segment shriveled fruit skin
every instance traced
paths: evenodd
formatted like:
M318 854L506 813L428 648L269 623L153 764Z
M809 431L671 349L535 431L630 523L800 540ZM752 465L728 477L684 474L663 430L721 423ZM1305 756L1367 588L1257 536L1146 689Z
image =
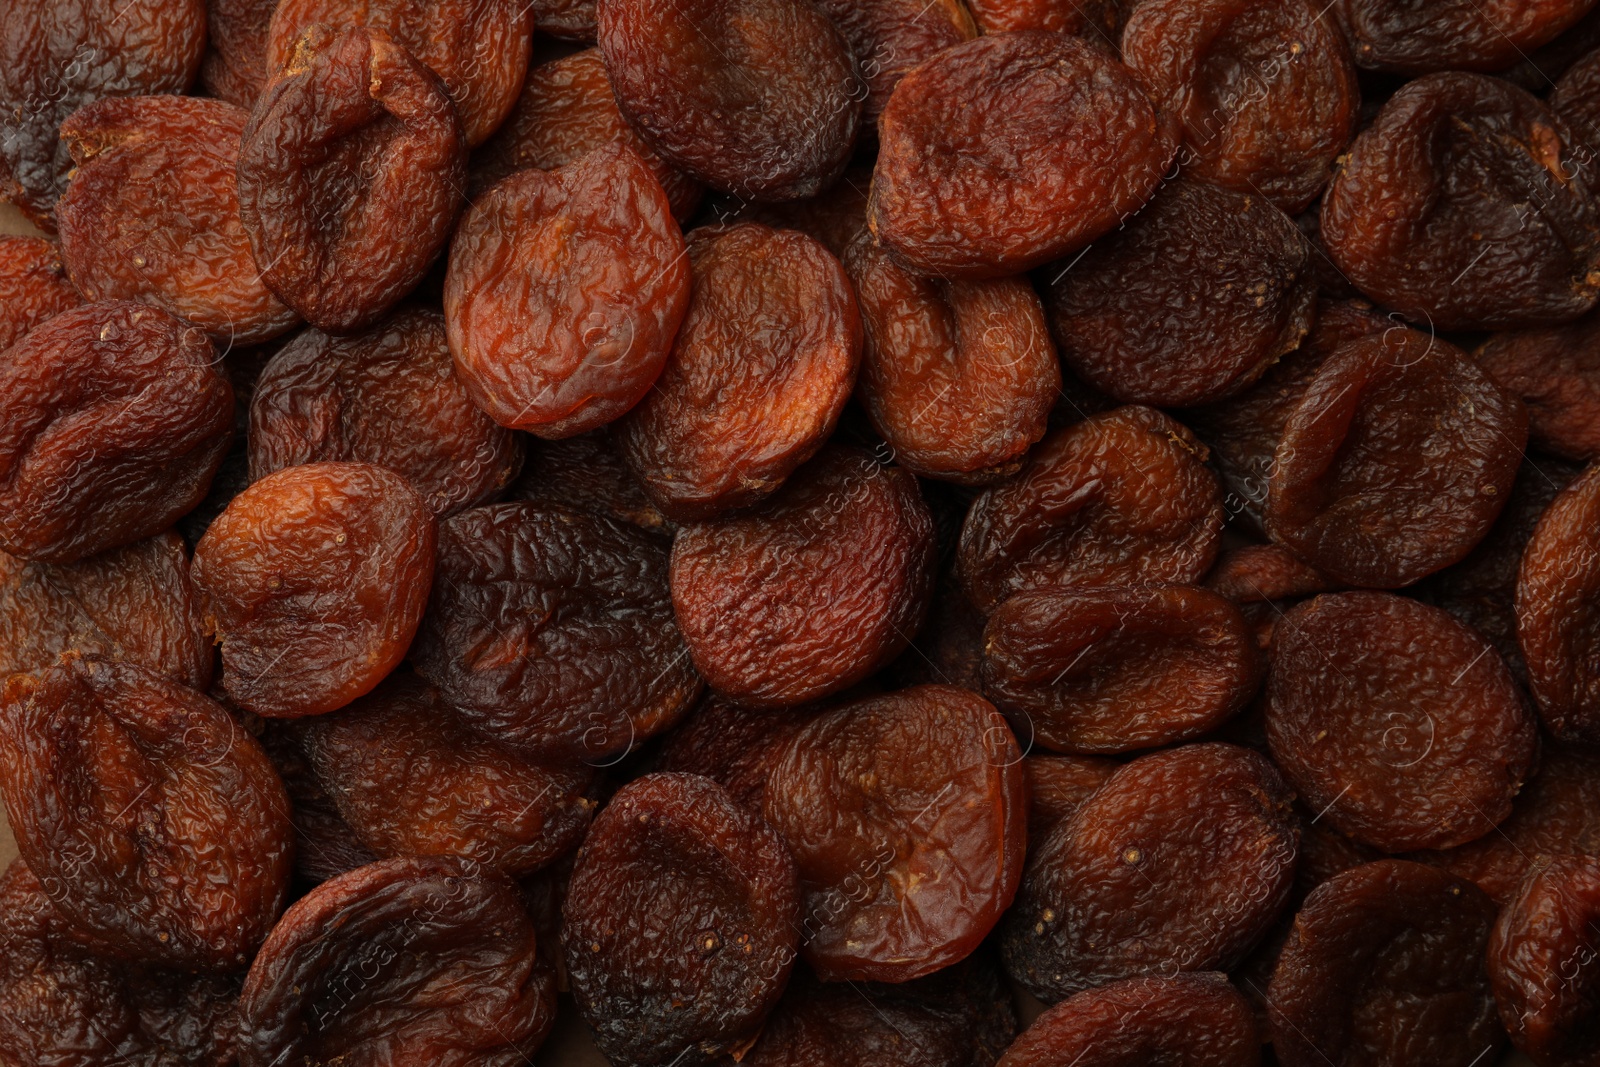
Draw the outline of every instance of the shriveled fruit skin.
M237 173L240 216L262 278L275 294L313 325L332 334L355 332L376 322L420 282L452 234L466 185L467 146L456 111L439 78L381 30L352 27L336 32L320 22L307 30L264 90L244 130ZM284 3L275 18L282 19L291 4Z
M548 1034L557 1013L553 977L515 885L506 878L455 857L391 858L324 881L287 911L252 964L241 997L239 1067L267 1067L289 1063L338 1063L354 1067L419 1063L504 1067L528 1061Z
M538 33L545 34L559 39L590 42L594 41L597 33L596 0L531 0L529 10Z
M793 851L804 895L801 953L825 980L901 982L926 975L969 956L994 927L1016 894L1026 847L1027 793L1021 751L1004 719L981 697L956 687L929 685L842 705L791 733L772 767L762 798L762 811Z
M271 20L279 0L206 0L207 48L199 70L199 83L207 94L246 109L252 109L270 76L267 60L267 43Z
M1223 513L1216 478L1205 465L1206 449L1187 429L1153 408L1129 406L1091 417L1046 437L1017 476L980 494L971 504L961 533L958 564L964 588L977 610L988 615L1005 597L1024 590L1054 585L1109 585L1196 581L1208 570L1216 554Z
M309 328L283 347L264 368L251 399L249 444L252 481L294 465L326 461L368 462L401 474L440 517L492 500L515 480L522 463L522 441L474 406L454 372L441 313L415 307L401 311L360 335L341 339Z
M171 531L70 565L33 564L0 554L0 680L14 673L37 673L52 667L63 653L71 652L136 663L202 692L210 684L214 652L205 635L198 599L189 577L189 557L181 537Z
M380 467L356 463L318 463L286 468L257 482L237 496L196 545L192 574L204 601L208 627L222 646L223 687L232 700L261 716L292 718L331 712L373 689L404 657L426 606L434 570L435 531L432 512L401 476Z
M1532 870L1499 915L1488 950L1488 971L1501 1019L1515 1046L1543 1067L1591 1067L1600 1062L1600 1047L1593 1041L1600 1012L1596 1006L1600 993L1592 963L1600 951L1600 858L1558 855Z
M691 274L681 233L671 214L670 203L646 162L626 144L611 141L555 172L528 170L512 175L479 198L461 222L451 249L444 299L448 338L458 371L475 403L503 425L552 439L570 437L612 422L639 402L659 376L690 300Z
M991 481L1019 469L1023 454L1045 434L1050 409L1060 392L1061 375L1039 298L1025 277L961 281L922 278L900 267L867 232L860 232L844 252L844 262L855 288L865 333L859 395L874 426L891 447L898 462L921 476L966 483Z
M889 251L917 273L953 278L994 277L1018 273L1077 251L1118 224L1152 195L1177 150L1177 122L1151 104L1132 73L1098 46L1061 34L1030 31L984 37L944 50L902 78L879 121L880 150L874 173L868 219L875 235Z
M1204 587L1236 603L1255 634L1257 646L1264 652L1268 647L1277 622L1292 603L1308 596L1336 590L1338 586L1280 545L1270 544L1249 544L1225 551L1205 579Z
M760 817L736 804L720 786L694 774L656 773L637 779L619 791L597 818L577 858L564 907L563 947L573 993L603 1055L620 1067L711 1064L727 1053L742 1053L759 1035L763 1021L780 997L794 960L800 914L794 862L780 837Z
M308 721L302 731L303 744L318 779L362 841L378 855L457 855L516 876L532 872L578 846L588 826L595 803L581 795L593 773L585 767L540 766L491 738L474 733L433 687L410 675L396 675L343 710Z
M57 314L0 355L0 551L35 562L68 563L160 533L200 502L227 448L233 429L231 387L217 369L215 351L203 332L159 309L131 302L102 302Z
M1550 106L1567 122L1586 151L1578 156L1592 169L1600 152L1600 31L1591 31L1591 49L1575 61L1561 77L1549 97ZM1585 23L1600 26L1600 7L1592 11ZM1546 79L1540 79L1541 88Z
M1306 0L1203 0L1142 0L1135 8L1123 36L1123 58L1142 77L1156 103L1182 121L1184 135L1183 164L1187 177L1264 197L1291 215L1308 207L1329 180L1335 162L1355 133L1361 97L1350 52L1337 24L1322 5Z
M1056 1067L1063 1064L1078 1064L1082 1067L1135 1067L1155 1063L1180 1063L1187 1067L1255 1067L1260 1061L1260 1043L1250 1005L1221 973L1200 973L1128 978L1080 993L1044 1012L999 1061L999 1067Z
M789 739L818 713L818 708L778 709L759 709L747 707L710 695L664 738L657 751L655 769L696 774L712 779L725 788L737 803L760 812L766 783Z
M672 614L666 546L648 534L602 516L557 505L507 503L469 510L441 524L435 593L411 656L415 667L471 725L494 738L545 757L602 761L615 757L674 724L692 705L701 688Z
M1263 670L1252 633L1238 607L1218 595L1187 584L1036 589L1002 600L984 628L984 693L1017 724L1018 731L1050 749L1081 754L1126 752L1189 740L1213 730L1243 707L1258 687Z
M0 14L0 113L7 116L8 128L0 143L0 200L12 201L36 226L54 231L53 208L66 185L72 159L57 134L62 121L80 107L103 97L185 92L194 78L205 45L205 0L12 0Z
M1591 467L1558 495L1538 522L1523 554L1517 582L1516 601L1517 636L1527 667L1528 681L1545 727L1564 743L1600 743L1600 672L1595 666L1600 634L1596 627L1596 611L1600 609L1600 551L1596 550L1600 518L1600 468Z
M1387 852L1452 847L1485 835L1512 811L1512 800L1531 772L1537 749L1537 726L1505 664L1485 639L1441 609L1386 593L1357 591L1319 596L1292 609L1274 630L1267 693L1267 732L1272 754L1307 806L1347 834Z
M760 707L791 706L840 692L871 674L902 650L924 617L930 596L935 545L931 516L910 473L881 466L861 450L834 444L795 474L781 492L752 512L683 527L672 547L671 590L675 612L695 667L715 691L738 702Z
M1422 6L1386 0L1337 0L1337 12L1351 41L1356 62L1365 68L1411 75L1443 70L1502 71L1583 18L1594 5L1593 0L1446 0Z
M1475 351L1474 358L1503 389L1520 399L1528 408L1531 442L1544 451L1581 464L1600 457L1600 314L1592 313L1573 323L1560 326L1541 326L1494 335Z
M1500 79L1464 72L1432 74L1407 84L1385 103L1375 122L1357 137L1321 204L1321 235L1337 266L1368 296L1419 323L1446 330L1498 329L1551 324L1575 319L1593 307L1600 292L1600 179L1582 161L1582 147L1565 121L1538 98Z
M1284 1067L1321 1067L1376 1063L1490 1063L1503 1043L1483 961L1496 911L1491 901L1471 883L1427 866L1398 860L1381 860L1337 874L1312 891L1296 918L1268 987L1273 1047Z
M836 257L845 258L845 250L867 225L866 208L873 169L870 162L856 162L851 164L837 182L817 195L803 200L777 203L756 202L725 196L714 199L709 206L710 215L719 222L754 221L779 229L796 229L823 243Z
M266 753L220 705L143 667L71 656L37 679L15 674L0 693L0 787L21 854L63 916L97 951L120 958L182 969L227 971L245 966L283 906L290 871L292 839L287 798Z
M1085 381L1121 401L1187 407L1214 401L1246 389L1286 353L1296 349L1312 325L1317 287L1308 248L1293 222L1259 194L1248 194L1182 180L1166 187L1121 230L1058 271L1050 267L1049 306L1051 327L1065 363Z
M520 478L511 487L509 499L539 504L555 504L598 514L638 528L669 541L678 528L655 507L626 463L610 432L599 430L556 441L537 441L530 443Z
M1070 816L1034 842L1017 900L1001 926L1001 944L1008 973L1038 997L1052 1003L1110 981L1146 974L1230 969L1265 934L1288 899L1297 853L1297 835L1288 788L1265 756L1224 743L1191 744L1140 757L1118 770Z
M298 885L311 886L379 859L363 845L318 781L290 720L266 720L261 740L281 779L290 802L295 844L295 878Z
M78 306L83 301L68 279L58 246L43 238L8 235L0 235L0 352L21 340L26 333L49 318Z
M474 190L481 192L517 171L531 167L549 171L573 163L593 149L615 140L628 145L645 161L667 195L675 217L686 226L702 199L703 186L658 156L629 126L618 108L599 50L592 48L531 67L515 107L493 137L480 146L471 159L471 183Z
M989 34L1027 30L1062 32L1093 39L1098 38L1115 47L1131 10L1139 0L969 0L967 5L982 33Z
M1104 757L1031 752L1023 760L1029 787L1029 843L1039 841L1054 825L1067 819L1102 786L1121 765L1118 761Z
M521 89L531 54L532 22L524 0L282 0L273 13L267 44L267 70L275 72L290 62L299 38L316 24L365 27L385 34L437 75L454 103L469 147L481 144L504 121Z
M1269 535L1329 578L1354 586L1388 589L1406 586L1465 557L1490 529L1509 497L1527 435L1527 410L1489 378L1465 353L1439 338L1400 327L1360 337L1341 346L1319 366L1285 422L1268 476L1265 522Z
M817 195L843 173L856 137L865 94L848 44L820 7L807 0L689 0L664 8L647 0L604 0L597 4L598 41L621 111L641 137L668 161L712 187L748 199L786 201Z
M704 227L691 232L687 247L693 271L693 295L662 375L635 410L619 425L618 445L643 486L665 515L679 522L702 520L770 497L793 471L817 452L834 428L853 387L862 349L862 323L850 281L836 258L817 241L799 232L740 222L730 227Z
M62 126L61 135L76 164L70 184L56 207L62 254L74 283L87 300L135 300L160 307L206 331L220 344L254 345L290 330L299 319L262 281L241 221L236 181L240 139L249 113L221 101L172 96L106 98L77 111Z
M886 103L902 75L944 49L976 37L979 31L965 4L958 0L855 0L817 0L819 6L838 27L855 59L866 90L861 118L863 136L871 136Z

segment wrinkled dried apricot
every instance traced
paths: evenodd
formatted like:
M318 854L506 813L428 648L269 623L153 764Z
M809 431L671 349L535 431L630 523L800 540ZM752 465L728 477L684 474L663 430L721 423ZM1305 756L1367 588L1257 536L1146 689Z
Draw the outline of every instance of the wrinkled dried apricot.
M967 4L981 30L986 34L1031 30L1059 32L1100 39L1115 47L1130 10L1137 4L1138 0L970 0Z
M1596 626L1597 592L1600 588L1600 552L1596 552L1600 520L1600 468L1592 467L1558 494L1540 519L1523 553L1516 589L1517 636L1524 655L1530 687L1546 727L1562 742L1600 743L1600 666L1597 662L1600 628Z
M629 468L609 432L600 430L556 441L533 441L519 479L510 489L510 499L538 504L556 504L605 516L670 540L677 528L652 503Z
M7 235L0 235L0 352L21 340L28 331L53 316L77 307L82 301L67 276L58 246L42 238Z
M1569 125L1583 146L1584 152L1575 154L1577 159L1591 174L1600 162L1600 93L1600 28L1591 34L1591 49L1575 61L1561 77L1549 97L1549 104ZM1600 8L1589 16L1587 22L1600 27Z
M1526 53L1548 42L1582 18L1593 4L1592 0L1433 0L1423 7L1392 0L1337 0L1339 16L1351 40L1356 61L1365 68L1409 74L1443 70L1499 71L1526 57Z
M1600 1060L1594 1036L1600 1023L1600 986L1592 963L1600 956L1600 858L1559 855L1532 872L1501 912L1488 947L1489 975L1501 1018L1515 1046L1543 1067L1590 1067Z
M1529 411L1530 441L1543 450L1578 463L1600 458L1600 314L1592 313L1577 322L1561 326L1546 326L1496 334L1476 350L1473 358L1504 389L1521 400Z
M272 17L277 6L277 0L206 0L207 50L200 66L199 83L209 95L248 109L253 108L270 75L267 60L267 43Z
M1102 757L1043 753L1027 755L1024 762L1030 793L1029 842L1037 841L1056 824L1068 818L1100 788L1121 765L1117 761Z
M807 709L759 709L745 707L711 695L678 726L664 737L657 753L656 769L698 774L712 779L725 788L736 802L758 812L766 782L788 739L813 717Z
M1206 588L1236 603L1247 622L1253 627L1258 647L1265 652L1277 621L1293 602L1318 593L1334 591L1337 586L1280 545L1243 545L1223 553L1203 583Z
M878 119L896 84L904 74L945 48L975 38L979 32L971 14L960 0L818 0L818 5L838 27L854 57L866 90L860 125L865 135L875 130Z
M538 33L565 40L592 42L597 34L596 0L530 0L529 12Z
M316 778L302 747L294 736L288 720L267 720L261 741L279 774L290 802L295 841L295 875L300 882L313 885L377 860L376 856L362 844Z

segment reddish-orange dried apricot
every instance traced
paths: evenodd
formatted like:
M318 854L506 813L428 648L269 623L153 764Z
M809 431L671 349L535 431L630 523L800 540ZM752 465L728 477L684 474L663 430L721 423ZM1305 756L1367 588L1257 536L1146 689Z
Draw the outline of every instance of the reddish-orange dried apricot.
M1099 38L1115 48L1128 14L1139 0L968 0L967 5L984 34L1029 30L1061 32L1091 38Z
M1600 743L1600 628L1597 624L1597 595L1600 585L1600 467L1592 467L1558 494L1538 523L1523 553L1516 591L1517 636L1524 655L1529 683L1545 726L1562 742Z
M207 49L199 70L199 83L209 95L248 109L253 108L270 75L267 60L267 44L272 16L277 6L277 0L206 0Z
M1502 1021L1515 1046L1543 1067L1593 1067L1600 1059L1594 1036L1600 1024L1600 984L1593 965L1600 952L1600 858L1560 855L1532 872L1501 912L1488 948L1489 977Z
M1043 753L1029 755L1023 760L1030 792L1029 833L1030 842L1038 840L1056 824L1068 818L1102 786L1122 764L1110 758Z
M83 301L67 277L58 246L42 238L7 235L0 235L0 352L21 340L28 331L53 316L76 307Z
M818 0L818 6L834 21L852 52L866 89L861 119L863 134L871 134L896 84L904 74L940 51L977 36L977 27L962 0Z
M1265 652L1277 621L1293 602L1318 593L1334 591L1337 586L1280 545L1244 545L1223 553L1204 582L1206 588L1238 604L1245 619L1254 629L1258 646Z
M597 34L596 0L529 0L529 12L538 33L565 40L592 42Z
M1576 322L1560 326L1544 326L1496 334L1474 352L1475 361L1504 389L1528 406L1531 442L1546 451L1578 463L1600 458L1600 314L1593 313Z

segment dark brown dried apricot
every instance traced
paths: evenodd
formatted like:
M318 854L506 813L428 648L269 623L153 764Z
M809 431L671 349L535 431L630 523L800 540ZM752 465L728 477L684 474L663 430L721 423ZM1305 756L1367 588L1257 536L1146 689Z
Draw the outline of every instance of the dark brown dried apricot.
M1220 742L1187 745L1143 756L1120 768L1071 815L1033 843L1018 898L1002 926L1002 948L1009 973L1042 1000L1052 1003L1097 985L1139 975L1229 969L1265 934L1290 896L1298 840L1287 788L1268 759L1257 753Z
M256 714L290 718L331 712L373 689L404 657L426 606L434 565L434 524L431 510L402 477L380 467L354 463L318 463L288 468L266 477L238 495L209 528L195 549L192 577L203 597L208 627L222 646L223 686L229 698Z
M1054 826L1068 818L1102 786L1121 765L1118 761L1102 757L1043 753L1027 755L1023 761L1027 776L1030 796L1029 819L1029 842L1038 840Z
M129 301L86 305L53 317L0 355L0 551L36 562L68 563L160 533L200 502L227 449L233 426L233 396L227 380L217 372L215 351L203 332L159 309Z
M1594 47L1575 62L1560 78L1549 97L1550 106L1567 122L1585 150L1575 154L1577 161L1592 176L1600 162L1600 104L1600 8L1596 8L1587 21L1596 25Z
M709 209L710 217L721 223L753 220L778 229L796 229L818 240L838 258L843 259L847 248L867 225L866 211L872 174L871 163L858 163L851 165L834 185L815 196L803 200L779 203L752 202L725 197L713 201Z
M1090 38L1098 38L1114 48L1130 11L1139 0L968 0L967 4L982 32L989 35L1012 31L1035 30L1067 33Z
M1544 325L1575 319L1593 307L1600 292L1600 175L1576 158L1581 148L1567 124L1538 98L1498 78L1455 72L1426 76L1406 85L1385 103L1375 122L1357 137L1321 204L1321 236L1338 267L1363 293L1413 320L1440 329L1490 329Z
M681 233L671 214L669 202L646 162L626 144L610 141L557 171L524 170L506 179L477 200L461 222L451 249L443 302L449 340L458 371L475 402L501 424L556 440L609 424L641 400L658 377L689 304L692 279Z
M12 0L0 14L0 113L6 116L5 136L0 138L0 199L14 202L36 225L53 230L52 210L66 183L72 160L57 134L62 121L80 107L103 97L185 92L195 76L205 44L206 16L204 0Z
M1238 604L1246 621L1254 628L1257 645L1263 652L1267 649L1276 622L1293 602L1318 593L1334 591L1337 586L1280 545L1258 545L1252 544L1225 551L1205 579L1204 587Z
M650 500L622 456L609 431L599 430L556 441L532 441L519 479L508 493L511 500L559 505L593 513L626 523L669 540L676 533L676 525L667 520Z
M1580 20L1594 4L1594 0L1431 0L1423 6L1396 0L1336 0L1339 16L1349 35L1357 64L1370 69L1409 74L1446 70L1500 71L1508 67Z
M1474 352L1475 360L1504 390L1520 399L1528 408L1531 442L1543 450L1574 462L1587 462L1600 457L1600 313L1592 313L1577 322L1559 326L1542 326L1494 335Z
M1600 467L1591 467L1556 496L1539 521L1523 553L1516 590L1517 635L1525 660L1529 683L1543 721L1552 734L1564 742L1600 743L1600 626L1596 626L1600 586Z
M799 232L742 222L727 228L701 228L692 232L687 246L693 270L693 296L660 379L619 428L618 445L647 492L667 516L679 522L700 520L768 498L796 468L816 453L832 431L854 385L862 344L862 323L850 282L839 262L819 242Z
M866 89L861 119L863 135L871 135L893 89L904 74L943 49L976 37L979 32L971 14L960 0L817 0L817 4L839 28L855 60Z
M317 779L289 720L265 720L261 741L282 780L290 802L295 841L295 876L301 883L313 885L377 860L376 856L362 844Z
M657 754L656 770L702 774L725 788L735 801L755 811L761 811L761 800L768 777L789 738L813 717L807 709L760 709L747 707L710 695L682 723L664 737Z
M672 548L671 587L674 610L696 668L714 690L740 703L763 707L791 706L837 693L860 681L900 653L923 620L931 591L934 544L931 516L910 473L881 466L863 451L833 445L797 472L781 492L753 512L683 527Z
M1192 585L1152 585L1029 590L1002 601L988 620L984 636L983 691L1016 725L1017 733L1053 750L1082 754L1114 754L1189 740L1211 731L1242 708L1256 691L1263 671L1253 635L1239 609L1225 598Z
M207 18L207 48L199 72L199 83L209 95L247 109L253 108L270 75L267 60L267 44L272 16L277 6L277 0L206 0Z
M457 113L435 75L381 31L353 27L337 35L321 23L309 29L263 92L243 132L237 175L240 216L263 281L287 304L317 328L336 333L354 332L374 323L419 283L452 234L466 186L467 150ZM292 4L282 3L275 18L275 28Z
M711 1064L726 1053L741 1055L759 1035L763 1021L783 992L794 958L799 926L799 901L794 862L780 837L757 816L738 805L714 781L694 775L657 772L636 780L620 790L596 819L574 866L564 910L564 953L573 993L607 1061L620 1067Z
M127 959L187 969L227 970L244 966L277 917L287 891L292 843L288 801L271 763L256 742L222 706L143 667L71 656L38 678L12 675L0 699L0 786L20 852L61 914L100 951Z
M239 1067L268 1067L289 1063L340 1063L358 1066L402 1063L521 1064L534 1054L555 1021L556 1005L552 973L537 948L535 931L514 885L504 877L454 857L386 859L321 883L287 911L252 963L241 998Z
M1515 1046L1543 1067L1592 1067L1600 1061L1596 1035L1600 1030L1600 983L1593 965L1600 953L1600 858L1558 855L1531 873L1501 912L1488 947L1489 976L1502 1020Z
M49 318L78 306L83 301L68 279L58 246L42 238L0 234L0 352L21 340L26 333Z
M103 99L72 114L60 132L77 165L56 210L63 258L75 285L87 300L135 300L158 306L201 328L222 344L255 345L290 330L299 318L263 284L240 218L236 181L240 141L249 114L242 109L220 101L172 96Z
M1016 477L979 495L969 509L961 535L959 564L963 585L974 606L986 615L1012 593L1048 585L1107 585L1197 581L1209 569L1216 553L1223 515L1215 476L1205 467L1206 450L1186 428L1152 408L1130 406L1092 417L1048 436Z
M968 957L996 924L1016 893L1026 846L1026 778L1017 741L993 706L973 693L949 686L921 686L845 705L820 715L790 735L772 767L762 800L762 811L793 851L804 895L801 952L824 979L900 982L925 975Z
M360 335L338 339L314 329L305 330L278 352L262 371L250 403L250 477L255 481L286 467L322 461L366 462L386 467L403 476L441 517L493 499L513 481L522 465L522 442L474 406L453 370L442 314L421 308L403 310Z
M1061 375L1039 298L1025 277L958 281L920 278L896 264L868 233L860 233L843 255L859 302L865 337L859 395L875 428L893 450L896 461L919 475L965 483L989 481L1016 471L1025 452L1045 434L1049 411L1060 393Z
M598 5L598 41L620 108L632 127L668 161L717 189L756 200L795 200L818 194L843 172L855 140L865 94L848 43L820 7L806 0L685 0L664 8L647 0L606 0Z
M1307 246L1293 222L1262 196L1180 180L1165 187L1126 226L1052 275L1047 296L1051 327L1065 364L1091 385L1124 402L1184 407L1212 402L1246 389L1282 356L1297 347L1311 326L1317 288Z
M1371 588L1401 588L1461 559L1486 535L1508 499L1527 437L1527 410L1489 378L1465 353L1439 338L1398 327L1346 343L1320 364L1286 421L1270 469L1265 515L1268 533L1325 576L1342 583Z
M1322 595L1291 610L1274 629L1267 693L1267 733L1273 756L1306 805L1339 830L1386 852L1452 847L1482 836L1511 812L1513 799L1531 772L1537 748L1537 726L1505 664L1485 639L1444 611L1392 594L1361 591Z
M1502 1042L1483 961L1495 913L1493 903L1471 883L1427 866L1396 860L1381 860L1338 874L1312 891L1297 916L1267 990L1273 1047L1283 1067L1353 1067L1358 1064L1450 1064L1491 1063Z
M541 756L602 761L615 757L674 724L692 705L701 689L671 610L666 546L648 534L602 516L556 505L505 503L466 511L441 524L436 581L432 601L411 654L414 665L473 726L492 737Z
M951 277L992 277L1017 273L1074 252L1112 228L1151 197L1177 150L1177 123L1150 103L1131 72L1099 46L1058 33L1021 32L984 37L944 50L902 78L879 123L880 148L871 189L870 226L882 245L916 272Z
M1143 1067L1150 1064L1180 1064L1184 1067L1256 1067L1260 1060L1260 1041L1251 1007L1221 973L1188 973L1184 974L1128 978L1076 994L1042 1014L1000 1059L998 1067Z

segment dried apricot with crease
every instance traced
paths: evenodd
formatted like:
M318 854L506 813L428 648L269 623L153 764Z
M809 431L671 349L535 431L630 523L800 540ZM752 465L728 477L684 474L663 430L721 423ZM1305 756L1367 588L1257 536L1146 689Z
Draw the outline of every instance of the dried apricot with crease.
M1591 313L1576 322L1559 326L1541 326L1493 335L1473 353L1477 362L1504 390L1520 399L1529 411L1530 441L1541 449L1574 462L1587 462L1600 457L1600 313Z
M1529 684L1545 725L1555 737L1566 743L1600 743L1600 668L1596 668L1600 642L1597 596L1600 591L1600 467L1591 467L1557 495L1536 525L1522 556L1516 591L1517 636L1525 659Z
M207 50L200 66L199 83L209 95L247 109L252 108L268 80L267 45L272 17L278 0L207 0Z
M77 307L83 301L68 278L58 245L41 238L0 234L0 352L21 340L28 331L53 316Z

